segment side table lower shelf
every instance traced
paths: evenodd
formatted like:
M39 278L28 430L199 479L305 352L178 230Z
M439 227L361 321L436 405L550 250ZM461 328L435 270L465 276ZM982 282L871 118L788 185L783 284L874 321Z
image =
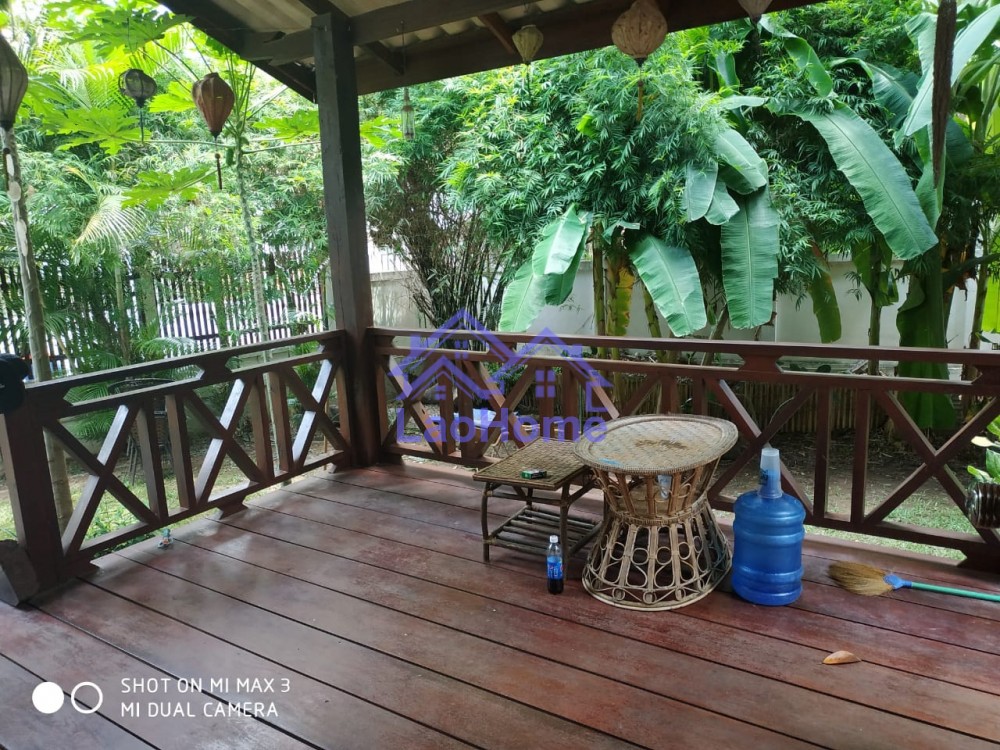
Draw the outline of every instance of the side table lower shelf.
M564 568L569 557L581 549L597 534L600 523L566 514L564 529L562 514L530 505L521 509L484 537L483 546L484 560L489 560L489 546L494 545L545 556L551 534L559 535L563 548Z

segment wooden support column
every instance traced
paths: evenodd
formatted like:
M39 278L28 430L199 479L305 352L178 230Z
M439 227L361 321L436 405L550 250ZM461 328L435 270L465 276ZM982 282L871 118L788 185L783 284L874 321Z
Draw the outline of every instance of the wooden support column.
M65 576L63 553L51 479L49 472L43 429L31 407L32 399L29 391L26 403L13 411L0 416L0 455L2 456L19 545L25 550L33 568L40 589L52 588Z
M346 16L339 13L328 13L314 18L313 25L317 101L319 114L324 191L336 326L347 333L346 358L347 403L354 466L367 466L377 462L380 450L378 409L375 384L379 373L366 331L373 325L373 317L361 156L357 84L352 42Z

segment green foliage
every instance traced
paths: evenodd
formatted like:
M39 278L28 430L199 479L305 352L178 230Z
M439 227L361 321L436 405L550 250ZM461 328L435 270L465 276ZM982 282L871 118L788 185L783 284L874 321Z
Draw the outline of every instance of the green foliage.
M873 222L885 236L887 242L897 256L904 259L916 258L937 243L937 238L927 221L908 176L898 160L870 126L843 103L836 103L830 112L814 112L796 111L792 113L814 126L826 142L837 165L858 192Z
M215 177L212 167L182 167L175 172L148 171L139 173L135 176L136 184L126 192L126 198L123 205L127 207L141 205L150 210L161 209L170 198L178 198L183 201L193 201L198 197L206 181Z
M633 264L660 313L669 325L672 333L678 337L690 335L707 325L704 299L697 267L689 251L683 248L674 247L647 233L639 232L627 232L626 238Z
M546 304L561 305L570 295L593 217L588 213L579 214L574 206L570 206L563 215L546 226L542 231L542 239L536 244L531 258L520 267L504 293L499 328L505 331L525 331Z
M951 84L955 85L962 74L964 68L992 33L995 26L1000 19L1000 6L995 6L977 17L958 34L954 43ZM934 87L933 56L927 61L926 52L922 58L924 65L924 73L921 82L902 127L902 134L911 135L930 124L931 120L931 95Z
M779 243L778 214L774 211L767 188L762 188L750 196L736 198L740 211L721 228L721 243L724 285L732 324L739 328L750 328L768 323L773 315L772 282L778 273L777 251Z
M1000 443L985 436L980 436L973 439L973 444L987 449L984 454L984 469L970 465L966 467L968 471L978 482L991 482L996 483L1000 482L1000 449ZM1000 438L1000 419L996 419L987 426L988 432L995 438Z

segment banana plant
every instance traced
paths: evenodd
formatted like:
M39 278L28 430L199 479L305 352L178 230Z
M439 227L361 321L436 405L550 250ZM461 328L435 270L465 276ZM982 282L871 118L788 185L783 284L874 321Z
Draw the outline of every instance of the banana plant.
M605 271L594 296L606 317L606 333L623 337L626 333L634 279L638 276L648 297L675 336L687 336L707 326L702 277L689 249L666 242L637 223L618 221L607 226L591 212L572 206L545 227L530 259L519 268L504 295L500 324L502 330L524 331L546 305L562 305L571 293L575 276L588 244L595 248L595 266L600 260ZM723 127L714 140L714 153L708 163L687 165L683 196L688 221L703 221L721 227L722 279L731 325L748 329L769 322L773 313L773 283L778 274L778 217L767 188L767 166L750 144L733 128Z

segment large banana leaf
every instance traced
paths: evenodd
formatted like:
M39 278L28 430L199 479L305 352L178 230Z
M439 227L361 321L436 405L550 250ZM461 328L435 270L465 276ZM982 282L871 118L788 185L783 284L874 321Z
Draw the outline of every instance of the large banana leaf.
M805 40L790 32L778 24L772 16L765 16L760 19L760 26L781 40L787 52L797 67L805 73L807 79L821 97L828 97L833 92L833 81L826 69L811 46Z
M692 162L688 162L686 172L686 180L684 196L685 207L688 221L695 221L705 216L713 201L718 174L718 162L712 160L708 165L699 166Z
M906 173L896 157L871 127L847 106L838 102L830 112L791 111L791 113L812 124L824 139L836 164L859 194L868 213L896 255L904 259L917 258L937 243L937 238L924 213Z
M837 59L833 64L835 67L847 64L854 64L861 68L871 80L876 101L893 115L893 124L896 128L902 123L910 107L919 84L918 75L908 71L903 71L883 63L876 64L861 58L853 57Z
M982 44L989 38L996 24L1000 19L1000 5L996 5L983 13L971 22L956 38L954 46L951 78L950 85L955 85L963 70ZM927 66L920 87L911 105L906 119L903 124L902 131L905 135L910 135L931 122L932 106L932 96L934 84L933 66Z
M532 262L528 261L521 266L505 290L503 295L499 327L501 331L511 331L518 332L525 331L531 324L545 305L545 277L533 273Z
M718 226L726 224L740 210L739 206L729 193L725 185L718 182L715 187L712 203L705 217L709 223Z
M740 210L721 230L723 282L732 325L736 328L749 328L765 324L772 318L773 281L778 276L779 219L766 188L739 199Z
M714 143L717 159L729 167L721 173L726 183L739 193L749 194L767 184L767 166L749 143L735 129L727 128L719 132Z
M682 248L671 246L662 240L645 233L630 234L627 239L632 263L659 311L667 322L676 337L686 336L704 327L707 323L704 300L698 271L690 252Z
M580 261L578 257L571 266L567 274L543 276L533 273L531 260L520 267L504 292L501 309L500 330L520 332L528 328L546 304L560 305L569 297L573 287L573 283Z
M718 105L721 109L729 111L739 109L756 107L764 104L769 100L765 97L742 95L733 95L725 97L718 102Z
M590 223L590 214L578 214L575 206L571 205L562 216L546 225L542 231L542 239L536 244L532 258L533 272L539 276L563 275L583 251L585 240Z
M988 280L981 327L983 332L1000 332L1000 279L990 276Z
M542 238L534 249L532 258L521 266L505 290L501 308L500 329L506 331L523 331L528 328L546 304L560 305L569 297L585 246L585 241L592 217L589 213L579 214L572 205L564 215L547 225L542 232Z

